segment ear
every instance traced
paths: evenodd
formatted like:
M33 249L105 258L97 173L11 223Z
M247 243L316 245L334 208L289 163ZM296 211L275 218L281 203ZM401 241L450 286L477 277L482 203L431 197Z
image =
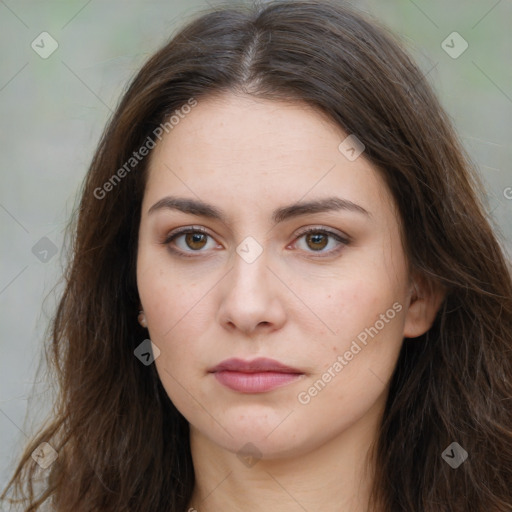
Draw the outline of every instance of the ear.
M405 320L403 337L408 338L415 338L420 336L429 330L434 322L437 313L445 297L446 293L445 289L422 276L418 275L412 279L407 310Z

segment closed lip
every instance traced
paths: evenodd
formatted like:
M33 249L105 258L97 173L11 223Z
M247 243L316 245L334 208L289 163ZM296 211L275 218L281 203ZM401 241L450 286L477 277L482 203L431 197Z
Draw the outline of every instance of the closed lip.
M208 370L210 373L214 373L224 371L230 371L244 373L249 373L272 372L279 373L302 374L300 370L291 367L272 359L266 358L259 358L248 361L236 358L232 358L223 361L214 367Z

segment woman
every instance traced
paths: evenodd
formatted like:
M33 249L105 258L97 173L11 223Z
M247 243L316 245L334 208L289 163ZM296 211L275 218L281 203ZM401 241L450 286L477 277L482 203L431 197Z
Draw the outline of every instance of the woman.
M421 73L395 41L373 22L335 2L283 1L256 8L219 8L196 18L148 61L130 85L101 140L84 183L66 287L54 321L48 355L58 375L61 392L53 419L29 445L9 486L27 486L28 511L50 502L55 511L315 510L332 511L512 511L512 355L512 277L477 195L482 189L444 113ZM33 493L32 482L45 477L40 494Z

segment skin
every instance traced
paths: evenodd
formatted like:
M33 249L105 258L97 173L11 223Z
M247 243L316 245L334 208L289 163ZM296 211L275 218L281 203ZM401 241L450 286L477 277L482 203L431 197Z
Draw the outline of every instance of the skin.
M170 398L189 422L196 483L190 506L201 512L224 510L264 511L337 510L366 511L373 465L370 449L382 416L391 376L405 337L414 338L429 330L442 297L411 277L402 245L398 218L391 195L376 169L362 155L352 162L337 148L347 134L323 115L305 104L261 99L230 93L201 100L162 140L151 154L140 224L137 266L138 289L151 340L161 351L154 364ZM304 373L298 380L268 392L248 395L223 387L208 369L231 356L249 360L259 357L273 358ZM277 223L270 216L275 208L335 195L363 207L369 214L346 210L310 213ZM164 208L148 212L156 202L169 195L207 201L225 212L226 222ZM347 352L358 335L375 324L395 303L402 308L367 343L338 373L332 368L338 357ZM249 235L262 247L261 255L250 264L236 252L237 246ZM165 238L177 228L199 226L207 230L209 236L193 240L183 235L165 246ZM299 233L306 227L326 229L351 240L345 245L331 236L312 239ZM330 369L332 379L305 404L297 399L310 389ZM248 442L258 449L252 460L236 456ZM193 256L189 258L170 252L171 246Z

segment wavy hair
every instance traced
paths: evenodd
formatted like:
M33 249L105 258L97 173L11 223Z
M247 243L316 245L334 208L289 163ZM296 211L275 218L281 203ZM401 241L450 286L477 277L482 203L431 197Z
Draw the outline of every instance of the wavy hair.
M69 229L72 236L72 252L64 278L66 285L48 332L45 354L60 389L51 417L29 443L1 499L24 504L26 511L36 511L48 503L57 512L184 512L194 487L194 470L190 452L188 423L169 399L160 382L154 365L144 367L132 352L146 336L137 321L139 300L136 283L137 238L148 158L140 159L103 198L98 192L170 115L190 100L233 91L264 98L306 102L327 115L346 133L355 134L366 145L365 156L384 178L394 198L399 213L404 249L412 272L447 292L431 330L413 342L405 340L391 381L388 399L375 447L377 465L371 503L375 510L386 512L503 512L512 510L512 280L505 256L479 197L484 189L448 118L423 75L394 37L370 18L334 1L278 1L256 6L219 7L197 14L144 64L129 85L102 136L83 184L79 207ZM58 458L43 472L30 454L44 441L58 452ZM468 460L453 470L440 455L455 440L468 452ZM38 476L43 483L36 494L34 486Z

